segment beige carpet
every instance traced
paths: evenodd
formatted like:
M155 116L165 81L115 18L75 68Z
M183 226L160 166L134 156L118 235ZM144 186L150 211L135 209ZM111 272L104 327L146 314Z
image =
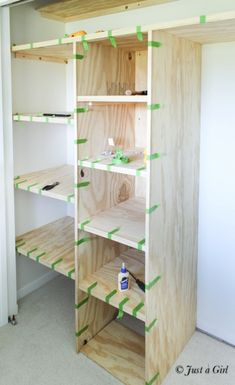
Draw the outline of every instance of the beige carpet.
M19 304L18 326L8 325L0 329L0 385L120 385L121 383L81 354L77 355L75 351L74 324L74 283L65 277L59 276L48 284L21 300ZM235 385L235 349L198 332L196 332L166 379L163 385ZM191 365L195 368L212 368L216 365L229 366L228 374L192 374L188 376L177 374L175 370L178 364L186 370L187 365ZM143 325L137 324L135 327L141 331Z

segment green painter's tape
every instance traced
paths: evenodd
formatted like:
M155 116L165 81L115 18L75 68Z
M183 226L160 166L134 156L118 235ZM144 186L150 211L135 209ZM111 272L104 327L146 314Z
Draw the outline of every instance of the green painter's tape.
M90 296L87 297L78 304L75 305L75 309L77 309L77 310L81 307L87 303L88 303L89 297Z
M81 39L83 46L84 51L88 51L89 50L89 46L85 36L83 35L81 38Z
M153 103L155 104L151 104L147 106L148 110L157 110L161 108L161 105L158 103Z
M71 278L72 278L72 274L75 272L75 268L74 268L68 272L68 277Z
M29 44L30 48L31 49L32 49L34 44L32 43Z
M79 108L75 108L74 111L76 113L84 113L89 111L89 108L87 107L77 107Z
M145 288L146 290L150 290L161 278L161 276L158 276L148 284L145 284Z
M81 188L89 186L90 182L88 181L83 181L85 182L81 182L79 183L74 185L75 188Z
M30 257L30 253L31 254L37 250L38 248L37 247L33 249L28 252L27 251L27 256Z
M145 247L145 239L142 239L142 240L138 242L137 247L137 249L141 251L142 250L143 250L144 245Z
M31 191L31 188L39 184L37 183L33 183L35 184L32 184L28 186L27 187L27 191Z
M76 333L76 337L80 337L86 330L87 332L87 330L89 327L89 325L86 325L86 326L81 329L81 330Z
M82 244L91 240L91 238L87 237L85 237L77 241L75 241L75 246L80 246Z
M162 46L162 43L157 41L148 41L148 46L151 47L158 48Z
M114 290L108 294L105 298L105 302L108 303L109 303L111 298L117 293L117 290L116 289Z
M58 43L57 41L58 45L60 45L62 44L62 38L58 38Z
M16 243L18 243L23 241L23 238L19 239L18 240L17 238Z
M141 172L147 169L146 168L145 166L141 167L136 170L136 176L141 176Z
M137 37L139 41L143 41L143 35L141 30L141 26L139 24L136 28Z
M84 59L84 55L80 54L74 54L73 57L73 59L77 60L81 60Z
M117 319L122 319L124 315L124 312L121 310L119 310L117 317Z
M91 219L87 219L87 220L79 224L78 226L80 230L84 230L84 227L91 222Z
M160 158L161 154L159 153L153 153L155 154L151 154L146 156L146 160L153 160L159 158Z
M145 332L150 332L151 329L156 325L157 321L157 319L155 319L149 324L151 325L146 326L145 324Z
M113 37L112 32L110 29L108 32L108 37L110 41L112 46L115 48L117 48L117 43L115 37Z
M137 317L137 313L144 307L144 302L142 301L133 309L132 314L134 317Z
M107 167L107 171L112 171L112 168L113 164L111 163L112 164L108 164Z
M146 214L151 214L161 205L154 205L153 207L149 208L146 209Z
M14 181L20 179L20 176L16 176L15 178L14 176Z
M83 138L85 139L78 139L74 140L74 144L79 144L77 145L81 144L85 144L88 140L88 139Z
M20 181L15 184L15 187L18 188L19 188L19 185L23 183L27 182L26 178L25 180Z
M95 282L87 288L87 292L90 296L91 295L91 291L98 285L98 282Z
M119 304L118 309L119 307L119 312L117 318L120 319L123 317L124 313L123 308L126 303L130 300L128 297L125 297Z
M71 200L74 198L74 194L71 194L67 196L67 202L70 202L71 204Z
M54 270L56 265L57 265L63 261L63 258L59 258L58 260L51 264L51 268Z
M154 383L158 378L160 373L158 373L148 382L146 381L145 385L153 385Z
M36 257L35 259L38 263L40 259L40 258L46 255L46 253L44 252L42 253L37 256Z
M117 233L120 229L120 227L118 227L116 228L111 231L107 233L107 238L111 240L113 235L113 234Z
M200 19L200 24L205 24L206 22L206 15L201 15L199 21Z
M20 243L22 244L16 245L16 249L18 252L18 248L19 248L24 245L25 245L25 242Z

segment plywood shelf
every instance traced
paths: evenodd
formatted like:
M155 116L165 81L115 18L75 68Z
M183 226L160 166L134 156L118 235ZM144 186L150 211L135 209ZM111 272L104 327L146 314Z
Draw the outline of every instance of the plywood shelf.
M63 165L58 167L42 170L35 172L22 175L14 178L14 184L15 188L31 192L45 196L64 201L74 203L74 167L70 165ZM47 185L54 183L55 182L59 182L59 185L48 191L43 191L42 188Z
M133 278L131 278L131 289L121 294L118 290L118 276L122 263L125 262L128 270L129 270L139 279L144 280L145 273L144 271L145 257L144 253L133 249L130 249L123 253L117 258L106 264L101 268L81 281L79 285L81 290L88 292L89 287L95 282L98 284L91 290L91 295L103 301L106 301L108 295L116 290L116 292L108 301L109 304L117 308L124 298L128 298L129 299L123 307L123 311L145 322L145 310L144 305L139 309L141 310L135 312L136 307L144 302L145 298L145 293L139 289Z
M111 103L115 104L120 103L124 103L122 104L129 103L135 104L138 103L147 103L148 99L148 96L144 95L133 95L129 96L125 95L101 95L94 96L96 95L90 96L78 96L77 99L78 102L88 102L96 104L104 104Z
M145 382L145 340L143 336L141 336L120 324L116 321L113 321L84 346L81 351L84 354L89 358L94 361L120 380L122 382L127 385L143 385Z
M99 156L81 160L78 160L78 166L106 171L124 174L128 175L146 177L146 166L144 160L144 149L135 149L125 150L123 154L129 158L129 163L117 165L112 163L113 160L113 156Z
M41 264L73 279L75 279L75 268L74 245L74 219L70 217L65 217L56 221L21 235L16 238L16 249L18 253L25 255Z
M84 221L85 222L78 225L79 228L96 235L113 240L122 244L141 250L145 250L145 198L132 198L115 206L110 209L101 212Z
M18 113L13 115L13 120L19 122L27 122L44 123L61 124L72 125L74 124L74 120L72 116L70 117L47 117L42 115L44 114L36 113L28 114L22 113L18 114Z

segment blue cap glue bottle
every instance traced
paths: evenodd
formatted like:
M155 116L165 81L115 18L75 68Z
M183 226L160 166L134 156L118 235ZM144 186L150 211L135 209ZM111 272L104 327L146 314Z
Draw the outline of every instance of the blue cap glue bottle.
M123 261L121 269L118 275L118 287L120 292L123 292L129 290L130 284L129 272L127 270L124 262Z

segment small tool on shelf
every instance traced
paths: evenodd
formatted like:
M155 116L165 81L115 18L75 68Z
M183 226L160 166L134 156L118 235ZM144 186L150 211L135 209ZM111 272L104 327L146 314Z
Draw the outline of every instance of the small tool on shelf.
M145 283L137 278L136 279L135 275L128 270L127 270L132 277L135 281L139 288L144 292L145 292Z
M43 191L48 191L52 189L61 183L57 182L54 182L53 184L47 185L42 188Z

